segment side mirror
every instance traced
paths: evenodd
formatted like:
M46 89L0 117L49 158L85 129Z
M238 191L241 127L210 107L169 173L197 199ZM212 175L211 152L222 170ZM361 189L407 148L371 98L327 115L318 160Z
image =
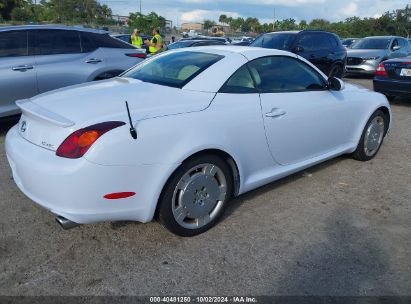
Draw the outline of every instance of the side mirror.
M328 88L331 90L335 91L339 91L344 90L345 86L345 84L341 79L334 77L330 77L328 80Z
M295 53L299 53L304 52L304 48L300 46L298 46L294 48L293 51Z
M396 45L392 47L392 50L395 51L399 50L401 47L398 45Z

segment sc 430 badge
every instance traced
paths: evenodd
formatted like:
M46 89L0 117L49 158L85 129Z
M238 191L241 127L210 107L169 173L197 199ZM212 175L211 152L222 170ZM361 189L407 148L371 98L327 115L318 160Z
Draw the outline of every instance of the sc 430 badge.
M47 143L48 142L42 141L41 144L45 147L49 149L54 149L55 147L55 145Z

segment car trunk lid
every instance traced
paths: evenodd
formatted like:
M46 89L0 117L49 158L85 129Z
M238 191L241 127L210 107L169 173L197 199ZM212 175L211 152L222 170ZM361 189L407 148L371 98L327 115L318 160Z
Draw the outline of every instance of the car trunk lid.
M385 68L389 77L393 79L403 80L407 80L411 81L411 57L409 61L393 61L385 62L384 65Z
M128 78L118 78L110 80L78 85L53 91L39 95L31 99L18 101L17 104L23 112L19 124L19 132L21 136L32 143L49 150L56 151L60 144L74 131L94 124L109 121L122 121L128 123L128 119L125 101L128 101L133 122L136 123L140 120L176 114L200 111L208 107L216 93L198 92L156 85Z

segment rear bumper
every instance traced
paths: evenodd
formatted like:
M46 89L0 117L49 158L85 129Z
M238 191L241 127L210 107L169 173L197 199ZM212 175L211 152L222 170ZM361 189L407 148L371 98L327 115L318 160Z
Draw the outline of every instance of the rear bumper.
M105 166L92 163L84 158L76 159L67 159L56 156L54 152L31 144L20 136L15 125L8 133L6 139L6 154L12 170L14 180L21 191L35 202L53 213L64 217L74 222L84 224L102 221L109 221L128 220L144 222L150 221L154 214L159 194L162 188L163 177L170 168L166 168L161 165L115 166ZM111 200L104 199L104 195L117 192L135 192L136 195L125 199Z
M383 77L376 77L373 81L374 91L385 94L390 96L409 97L411 96L411 80L409 81L403 81L395 80Z

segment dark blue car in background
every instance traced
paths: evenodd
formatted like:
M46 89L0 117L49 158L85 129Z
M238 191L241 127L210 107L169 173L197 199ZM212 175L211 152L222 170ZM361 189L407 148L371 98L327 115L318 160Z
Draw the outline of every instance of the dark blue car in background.
M377 70L376 75L373 81L374 89L377 92L383 93L385 95L390 99L397 97L411 97L411 57L406 57L399 59L393 59L382 62L379 66Z

